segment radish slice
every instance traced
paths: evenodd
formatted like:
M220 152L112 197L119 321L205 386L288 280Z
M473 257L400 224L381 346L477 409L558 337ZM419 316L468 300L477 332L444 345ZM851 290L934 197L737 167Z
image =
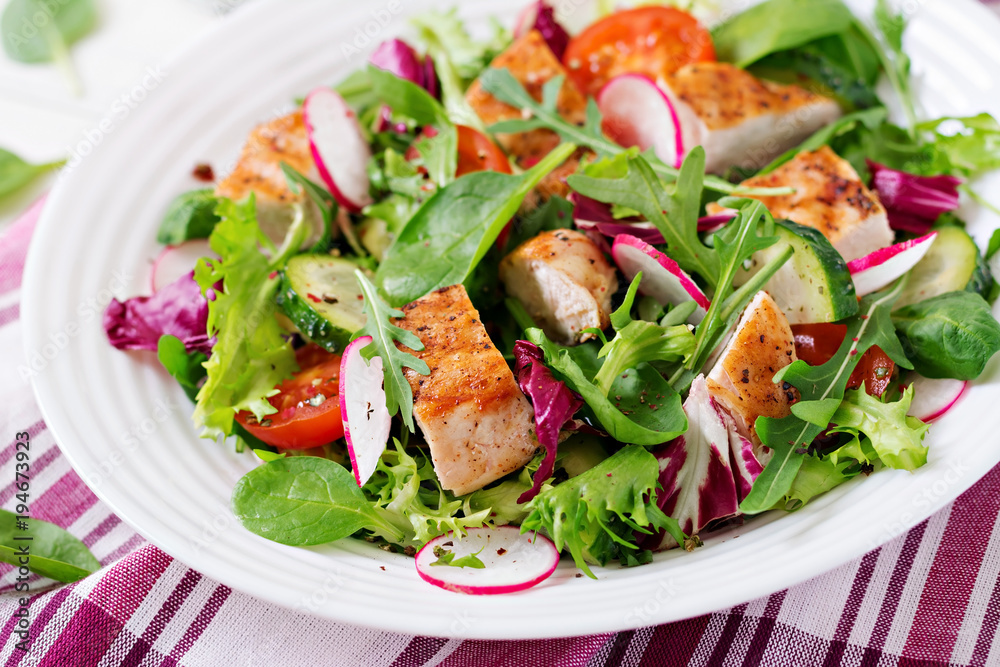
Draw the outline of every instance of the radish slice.
M381 357L373 357L370 363L361 355L361 350L373 341L372 336L363 336L351 342L344 351L341 362L339 390L340 407L348 450L355 478L359 486L363 486L376 470L377 464L386 447L390 432L391 416L386 406L386 397L383 387L383 363Z
M962 398L969 386L969 382L952 379L930 379L914 374L909 384L913 387L913 399L908 414L926 422L931 422L941 417L946 413Z
M559 552L550 539L536 533L521 534L517 526L486 527L469 529L465 538L449 533L430 540L416 555L415 564L419 576L427 582L449 591L477 595L512 593L530 588L551 576L559 563ZM459 567L446 565L433 565L439 558L434 552L438 546L455 554L455 559L478 552L477 558L484 564L484 568Z
M192 271L198 259L205 257L218 257L211 249L207 239L194 239L175 246L168 246L164 248L154 262L151 277L151 288L154 293L164 286L172 283L182 276Z
M626 147L637 146L642 150L653 148L655 153L665 164L680 168L685 152L680 120L676 110L668 95L651 79L643 75L631 73L615 77L602 88L597 97L597 104L603 116L603 128L608 136L619 144Z
M317 88L308 95L303 106L304 119L314 160L321 177L337 201L351 212L357 212L372 201L369 192L369 180L366 169L371 153L354 112L339 94L328 88Z
M937 231L925 236L881 249L848 263L848 268L852 276L858 296L863 296L881 289L909 271L924 257L937 236Z
M622 234L615 238L612 250L612 255L617 265L630 282L639 272L643 274L639 288L640 292L654 298L662 305L676 305L685 301L694 300L698 306L688 320L689 324L699 324L710 306L710 301L694 282L689 275L680 268L676 262L647 243L633 236Z

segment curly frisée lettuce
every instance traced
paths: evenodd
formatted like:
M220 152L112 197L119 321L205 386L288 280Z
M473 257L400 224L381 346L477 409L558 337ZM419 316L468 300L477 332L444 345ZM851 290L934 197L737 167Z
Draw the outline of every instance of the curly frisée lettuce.
M490 518L491 511L489 507L475 511L471 508L470 499L460 500L442 488L435 474L431 460L419 450L414 450L412 457L398 440L394 438L394 448L386 450L379 461L374 476L362 487L365 494L379 511L380 516L404 536L401 540L392 532L378 530L372 531L388 541L403 546L419 547L435 537L452 531L463 536L467 529L484 526Z
M593 468L536 496L529 505L531 512L521 525L522 532L541 531L550 536L559 550L568 549L578 567L592 578L596 578L587 563L604 564L615 558L624 558L630 555L639 561L640 548L632 540L633 533L650 534L658 530L667 530L680 544L686 540L676 521L664 515L655 502L659 468L656 458L643 447L632 445L624 448Z
M242 410L249 410L259 419L276 411L266 399L276 393L275 387L297 370L294 352L276 318L275 295L280 283L278 271L299 247L308 231L301 215L292 226L280 250L261 231L257 221L253 197L246 202L238 203L221 198L215 211L220 219L210 237L210 246L220 259L205 258L195 266L195 279L205 295L212 291L208 306L208 333L217 339L206 365L207 377L198 394L193 419L208 438L232 434L235 413Z
M830 421L838 426L830 431L866 436L879 459L888 467L912 471L926 463L928 448L922 444L928 426L918 419L907 415L913 396L913 386L908 387L899 401L885 403L867 393L862 385L861 389L845 391L845 397Z

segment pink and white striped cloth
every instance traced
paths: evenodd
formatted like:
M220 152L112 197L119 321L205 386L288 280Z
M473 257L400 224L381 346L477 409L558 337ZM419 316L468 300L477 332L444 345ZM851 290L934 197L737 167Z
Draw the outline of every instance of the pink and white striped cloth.
M677 623L615 634L542 641L467 641L400 635L339 624L280 608L239 593L184 566L147 542L98 501L70 467L42 421L28 386L13 370L22 362L19 292L26 250L43 201L36 203L0 240L0 505L14 508L14 433L28 429L32 444L32 516L60 524L85 542L105 568L72 586L32 577L30 651L17 650L15 571L0 564L0 661L4 666L86 667L93 666L339 666L443 667L544 665L549 666L780 666L784 667L1000 665L1000 466L956 501L920 525L860 559L799 586L713 614Z

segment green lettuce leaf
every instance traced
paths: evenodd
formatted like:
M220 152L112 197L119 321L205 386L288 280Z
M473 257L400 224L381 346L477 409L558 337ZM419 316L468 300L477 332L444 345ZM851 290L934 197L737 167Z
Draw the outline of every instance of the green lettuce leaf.
M830 421L838 426L830 431L855 435L864 434L881 462L892 468L912 471L926 463L928 448L921 444L929 426L918 419L907 415L913 396L913 387L909 386L898 401L886 403L868 394L863 386L859 389L847 391L844 399Z
M227 199L220 199L216 212L220 219L210 237L210 246L220 259L204 259L196 265L195 278L204 293L213 288L216 296L209 302L208 331L217 338L211 356L205 364L207 379L198 392L193 419L208 437L233 434L234 415L240 410L250 410L259 419L276 411L266 399L276 393L275 386L298 370L294 353L275 317L276 309L274 298L280 283L277 272L300 246L308 231L300 215L289 231L285 243L279 251L260 230L255 213L255 204L252 198L241 205ZM261 247L270 251L270 257L261 252ZM221 280L223 289L214 289Z
M656 504L659 465L655 457L641 446L628 446L589 470L541 493L529 503L530 513L521 526L522 532L543 531L549 535L559 550L568 549L578 567L591 577L595 578L587 562L603 564L612 558L641 551L631 540L632 531L649 534L658 529L668 530L680 544L684 544L684 536L676 522L663 514Z

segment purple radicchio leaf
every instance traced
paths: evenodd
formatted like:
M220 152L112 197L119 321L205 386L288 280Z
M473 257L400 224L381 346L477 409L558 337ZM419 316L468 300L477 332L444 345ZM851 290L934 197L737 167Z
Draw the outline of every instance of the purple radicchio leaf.
M103 325L110 343L117 349L133 349L156 350L160 337L167 334L175 336L183 342L188 352L197 351L209 354L214 343L207 333L208 303L194 279L193 270L160 289L151 296L133 297L123 302L113 299L103 314Z
M567 387L565 383L556 379L543 362L544 357L540 348L528 341L517 341L514 347L516 363L515 371L519 387L532 402L538 441L546 450L545 456L534 476L532 488L518 497L518 503L527 503L539 493L542 483L552 475L556 456L560 430L584 404L582 398Z
M422 57L405 41L398 39L390 39L381 43L368 59L371 64L422 87L437 100L439 90L438 81L433 61L429 56ZM392 130L398 133L405 133L407 129L405 123L391 124L391 109L384 105L380 110L376 131L381 132Z
M709 394L704 376L699 376L693 383L683 406L690 426L685 434L652 450L660 465L659 481L663 488L657 498L657 504L664 513L676 519L684 533L693 536L715 522L739 515L739 495L731 462L731 433L719 409ZM643 546L657 550L667 549L677 545L668 533L651 536L654 541L644 540Z
M928 176L920 176L890 168L875 162L868 160L867 164L872 175L871 186L878 192L879 198L887 210L890 225L893 229L918 234L926 234L940 215L959 208L958 186L963 182L959 179L950 175Z
M534 7L535 18L531 29L537 30L542 36L546 43L557 58L561 61L569 43L570 36L563 26L556 20L554 8L543 0L539 0Z
M735 421L727 412L716 405L717 410L729 432L730 440L730 460L734 475L738 498L740 502L748 495L754 482L763 470L763 463L755 453L753 443L738 432Z

